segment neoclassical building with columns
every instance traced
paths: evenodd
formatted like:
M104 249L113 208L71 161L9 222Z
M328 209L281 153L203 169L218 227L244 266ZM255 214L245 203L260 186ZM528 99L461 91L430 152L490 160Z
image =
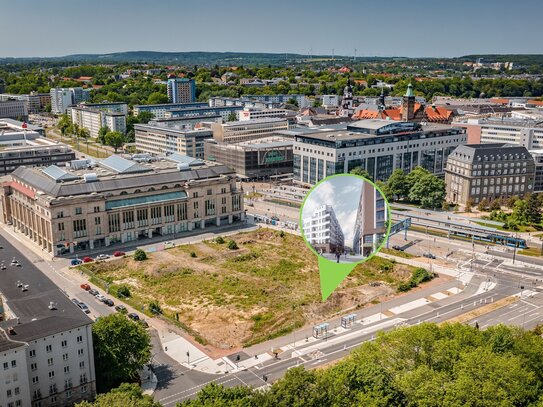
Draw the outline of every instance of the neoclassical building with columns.
M45 168L20 167L11 174L2 178L0 193L0 220L27 236L43 249L55 255L112 246L134 241L140 241L157 236L180 237L185 233L210 226L227 225L245 219L242 191L237 189L235 172L225 165L205 161L177 154L173 154L165 158L157 159L146 157L133 160L114 155L98 162L90 160L75 160L65 167L50 166Z

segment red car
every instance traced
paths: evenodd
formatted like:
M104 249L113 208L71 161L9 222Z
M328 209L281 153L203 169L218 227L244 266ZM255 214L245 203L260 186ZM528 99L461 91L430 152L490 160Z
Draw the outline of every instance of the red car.
M94 259L88 256L85 257L81 260L83 260L83 264L84 263L92 262Z
M113 254L114 257L120 257L125 255L125 252L121 251L115 251Z
M81 283L80 287L85 290L88 291L91 289L90 285L86 283L82 284Z

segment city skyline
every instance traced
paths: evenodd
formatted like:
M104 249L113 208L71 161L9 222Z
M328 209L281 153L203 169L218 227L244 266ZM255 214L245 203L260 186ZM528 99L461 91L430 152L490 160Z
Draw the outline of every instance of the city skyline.
M63 0L45 3L34 0L3 3L4 14L15 17L3 20L3 27L6 32L17 31L17 36L7 35L0 38L0 57L51 57L75 54L97 54L141 50L171 52L178 51L294 53L305 55L332 55L353 56L356 48L358 56L454 57L472 54L535 54L543 52L539 37L540 30L538 17L543 11L543 4L533 0L522 0L513 4L502 0L491 2L455 1L455 8L424 0L416 3L392 0L387 6L386 13L379 2L358 2L347 0L339 8L334 4L310 2L306 0L290 3L280 0L271 7L242 0L235 0L225 9L217 1L208 0L190 4L171 4L163 0L153 3L152 8L148 2L119 0L108 2L97 0L90 9L87 4L69 3ZM282 28L272 36L246 35L269 29L279 22ZM19 30L23 16L26 26L40 27L40 35L36 36L34 30ZM429 22L439 21L439 31L430 29ZM59 36L59 32L68 34L58 41L50 41ZM98 22L101 29L95 30L91 26ZM522 33L522 42L517 36L510 33ZM508 29L503 29L501 22L506 23Z

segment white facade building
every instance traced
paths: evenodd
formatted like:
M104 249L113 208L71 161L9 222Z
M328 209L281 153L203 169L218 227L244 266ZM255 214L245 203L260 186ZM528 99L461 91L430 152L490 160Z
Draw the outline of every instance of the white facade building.
M286 109L277 108L267 109L261 109L244 107L243 111L239 112L239 121L246 121L255 119L270 118L285 118L290 113L295 114L291 111Z
M331 205L322 205L313 212L311 217L303 219L303 227L305 238L316 251L323 253L335 253L344 251L344 235L342 229Z

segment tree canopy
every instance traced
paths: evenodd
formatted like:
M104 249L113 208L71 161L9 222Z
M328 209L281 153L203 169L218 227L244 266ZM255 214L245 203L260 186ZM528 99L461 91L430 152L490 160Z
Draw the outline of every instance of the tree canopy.
M346 359L327 369L306 371L303 367L292 368L266 391L254 390L246 387L224 388L215 384L206 386L194 399L180 403L183 407L232 406L236 407L269 406L289 407L348 406L420 406L431 407L452 406L456 407L519 406L543 406L543 339L534 333L525 331L519 328L500 325L481 331L471 326L460 324L446 324L441 326L425 323L419 325L379 334L375 341L365 343Z
M98 394L94 402L85 401L74 405L77 407L160 407L161 403L154 402L152 397L147 395L143 395L140 387L136 384L123 383L117 388L113 389L107 393Z
M125 382L130 382L136 380L138 372L151 357L151 346L149 334L141 325L130 320L125 315L116 313L99 318L93 325L93 335L94 351L97 375L97 386L99 391L106 391Z
M115 152L116 153L119 147L123 147L122 146L125 142L125 136L121 133L117 131L111 131L105 134L104 138L105 144L110 146L114 148Z

